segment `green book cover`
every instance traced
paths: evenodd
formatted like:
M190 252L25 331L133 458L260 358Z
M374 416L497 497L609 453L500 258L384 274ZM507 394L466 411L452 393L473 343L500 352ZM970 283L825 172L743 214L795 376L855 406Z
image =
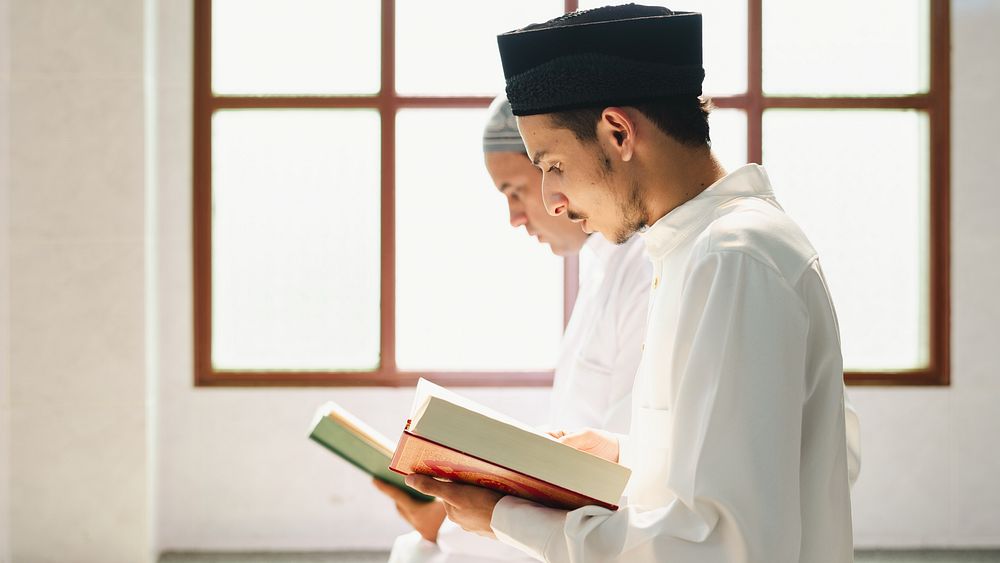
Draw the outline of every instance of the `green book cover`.
M432 501L433 497L425 495L407 486L402 475L388 469L395 445L362 421L335 403L331 402L324 405L316 412L309 437L313 440L365 472L402 490L414 498L423 501Z

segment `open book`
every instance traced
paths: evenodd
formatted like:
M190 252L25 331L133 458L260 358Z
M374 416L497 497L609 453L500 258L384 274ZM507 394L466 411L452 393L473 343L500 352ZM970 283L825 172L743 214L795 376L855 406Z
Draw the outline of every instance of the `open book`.
M334 402L328 402L319 408L314 417L309 437L315 441L365 472L406 492L415 499L429 501L434 499L407 486L400 475L388 469L395 444Z
M552 437L422 379L418 385L412 413L392 458L390 469L405 475L419 473L443 479L482 486L556 508L573 509L588 505L596 505L615 510L631 472L628 468L560 443Z

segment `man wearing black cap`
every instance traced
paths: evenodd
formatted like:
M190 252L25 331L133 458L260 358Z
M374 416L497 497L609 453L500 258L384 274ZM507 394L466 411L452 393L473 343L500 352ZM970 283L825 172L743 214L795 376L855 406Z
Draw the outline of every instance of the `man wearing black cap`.
M579 292L560 345L551 395L547 428L597 428L613 432L627 432L630 425L632 387L641 352L652 267L644 255L642 242L637 236L624 245L614 245L599 235L589 235L565 216L549 216L541 200L541 173L531 164L506 97L500 96L490 105L482 139L485 166L502 203L507 206L511 228L523 229L560 256L579 257ZM396 538L388 563L488 563L533 561L514 547L465 532L451 522L446 522L443 502L421 503L397 488L375 480L376 487L393 499L401 516L417 531ZM514 314L530 323L535 312L529 309ZM507 343L510 354L518 354L518 348Z
M848 425L854 435L857 425L845 423L842 361L836 316L816 252L799 227L782 211L762 167L751 164L726 174L710 151L706 109L701 104L701 15L630 5L575 13L498 37L509 99L530 157L543 172L543 195L549 214L563 214L617 243L641 232L654 270L645 348L635 380L631 433L616 437L587 430L567 436L564 441L633 468L623 508L615 513L592 505L567 513L483 489L410 476L407 483L445 500L449 517L467 529L491 535L545 561L791 562L844 562L853 560L849 474Z

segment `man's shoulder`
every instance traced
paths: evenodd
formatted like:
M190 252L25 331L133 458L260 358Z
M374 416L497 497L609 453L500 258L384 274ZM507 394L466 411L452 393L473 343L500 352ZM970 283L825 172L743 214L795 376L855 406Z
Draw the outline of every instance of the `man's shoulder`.
M701 256L717 253L731 253L749 257L771 268L793 283L817 256L816 251L800 227L773 201L761 198L749 197L736 199L720 207L716 215L696 240L693 256Z

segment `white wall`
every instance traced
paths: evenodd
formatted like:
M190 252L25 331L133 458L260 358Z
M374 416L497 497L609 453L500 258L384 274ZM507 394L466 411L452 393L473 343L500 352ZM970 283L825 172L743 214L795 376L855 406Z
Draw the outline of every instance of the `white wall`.
M9 0L0 0L0 563L10 562L9 541L9 447L10 413L9 376L9 226L10 180L9 175L10 159L8 136L10 115L9 110L10 75L9 52Z
M388 389L193 389L192 382L190 191L191 173L191 3L165 1L160 8L159 175L160 438L159 443L159 539L162 549L324 549L387 546L394 535L404 530L389 503L375 495L359 473L306 440L304 434L313 407L332 397L371 421L380 430L391 435L400 429L411 391ZM1000 410L994 406L1000 386L997 370L996 328L1000 323L1000 265L995 261L1000 254L1000 192L992 173L1000 124L1000 77L992 54L1000 51L1000 4L990 0L955 0L953 4L954 78L953 149L953 299L954 385L939 389L851 389L863 422L864 466L855 497L856 542L861 546L1000 545L1000 488L993 483L1000 472ZM540 420L548 392L546 390L479 390L472 394L530 422Z
M10 547L13 561L139 562L152 560L147 528L150 513L146 431L144 317L143 3L130 0L61 1L53 0L9 0L10 36L4 35L3 53L10 56L9 93L9 167L10 217L3 234L9 242L10 336L9 354L10 380Z

